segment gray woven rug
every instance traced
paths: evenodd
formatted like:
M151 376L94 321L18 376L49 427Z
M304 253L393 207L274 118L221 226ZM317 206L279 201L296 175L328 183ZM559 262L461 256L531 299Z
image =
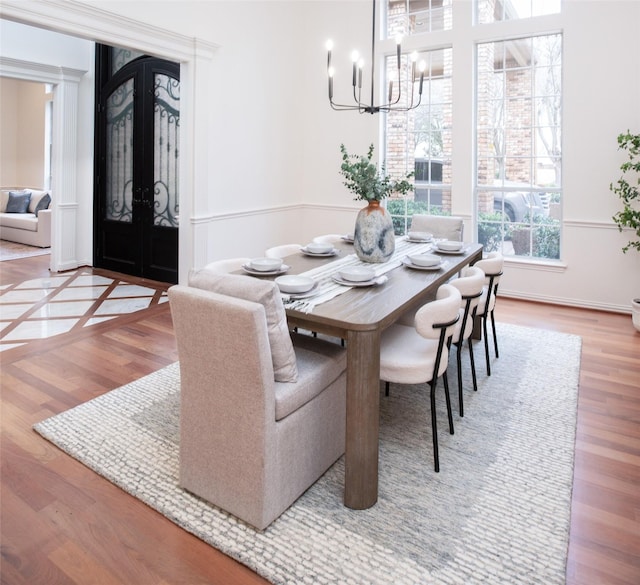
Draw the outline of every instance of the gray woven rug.
M380 483L378 504L367 511L353 511L342 506L343 466L342 458L288 510L262 534L178 487L179 373L177 363L36 425L35 430L78 460L154 508L180 526L277 584L466 584L564 584L569 525L581 339L575 336L499 324L500 359L493 360L492 377L485 376L483 348L476 345L479 391L466 390L465 418L454 417L455 435L448 435L442 393L439 406L441 473L434 473L427 397L424 388L393 385L390 398L381 397ZM456 388L455 364L452 358L451 387ZM457 410L457 399L453 393L454 414Z
M10 260L43 255L51 253L51 248L41 248L24 244L4 240L0 240L0 261Z

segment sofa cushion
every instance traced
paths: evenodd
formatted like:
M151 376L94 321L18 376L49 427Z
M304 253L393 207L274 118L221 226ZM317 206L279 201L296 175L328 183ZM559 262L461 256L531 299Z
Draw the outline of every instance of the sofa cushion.
M275 414L276 420L281 420L298 409L318 395L341 375L346 367L346 350L336 343L320 339L307 335L294 333L292 335L298 366L298 381L294 384L276 384L275 391Z
M42 191L32 190L32 191L28 212L33 213L37 215L37 210L47 209L50 203L51 199L50 195L48 191Z
M10 191L5 212L8 213L27 213L28 211L31 195L31 191Z
M33 212L37 218L39 211L48 209L51 201L51 197L48 193L44 193L36 205ZM33 201L33 195L32 197L32 203Z
M205 268L189 275L189 286L259 303L264 306L266 315L268 334L271 350L275 381L284 382L296 382L298 378L298 372L295 353L288 328L284 306L277 286L274 281L261 280L248 276L228 274L217 274Z
M11 228L35 232L38 232L38 220L34 214L24 213L2 213L0 216L0 224L2 227Z
M8 202L9 194L9 190L2 189L1 191L0 189L0 213L2 213L6 212L6 206Z

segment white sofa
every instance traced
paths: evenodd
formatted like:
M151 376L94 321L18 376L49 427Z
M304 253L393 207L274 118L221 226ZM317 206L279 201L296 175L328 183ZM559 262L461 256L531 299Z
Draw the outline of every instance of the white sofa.
M51 247L51 209L49 204L48 208L38 210L36 216L36 209L44 196L51 193L49 191L29 188L1 188L0 193L0 239L40 247ZM23 213L10 213L6 212L10 192L24 192L29 191L31 195L27 211Z

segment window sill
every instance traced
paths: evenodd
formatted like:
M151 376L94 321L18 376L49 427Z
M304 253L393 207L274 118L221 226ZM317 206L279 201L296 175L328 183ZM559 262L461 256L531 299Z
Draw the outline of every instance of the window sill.
M520 257L514 256L504 256L505 264L508 264L520 268L531 270L538 270L548 272L562 273L566 270L567 264L559 260Z

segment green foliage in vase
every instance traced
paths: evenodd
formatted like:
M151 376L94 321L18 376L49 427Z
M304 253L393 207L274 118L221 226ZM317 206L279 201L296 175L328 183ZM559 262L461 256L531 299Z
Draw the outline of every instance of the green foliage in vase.
M628 130L627 133L620 134L617 138L619 149L627 150L628 158L620 167L622 174L618 182L610 184L610 190L619 196L624 208L612 217L621 232L625 228L634 229L637 239L628 242L622 249L625 254L631 247L640 251L640 134L632 134Z
M373 144L370 145L367 156L349 155L343 143L341 145L342 161L340 172L345 178L344 185L355 194L354 200L381 201L395 192L404 195L413 188L413 184L407 179L413 178L414 172L408 173L404 179L396 180L387 175L383 164L380 171L372 160L374 148Z

